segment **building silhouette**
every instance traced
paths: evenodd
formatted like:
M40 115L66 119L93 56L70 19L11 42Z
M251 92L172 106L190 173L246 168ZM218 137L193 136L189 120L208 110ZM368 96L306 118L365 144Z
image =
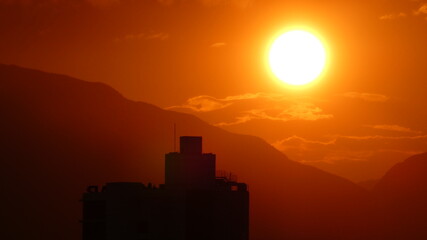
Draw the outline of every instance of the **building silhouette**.
M120 182L108 183L100 189L96 186L89 186L83 196L83 206L82 235L84 240L241 240L249 240L249 193L245 183L239 183L229 176L216 176L216 155L209 153L202 153L202 137L180 137L180 152L173 152L165 155L165 183L156 187L150 183L146 184L131 182Z

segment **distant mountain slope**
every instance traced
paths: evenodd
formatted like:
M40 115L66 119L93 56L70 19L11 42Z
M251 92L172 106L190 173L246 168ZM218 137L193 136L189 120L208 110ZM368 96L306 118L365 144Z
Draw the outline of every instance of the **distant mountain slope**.
M389 239L427 239L427 153L417 155L413 156L398 164L391 168L375 187L374 192L378 198L378 207L383 210L383 216L387 216L386 228L386 233Z
M2 196L0 203L2 207L0 239L80 239L80 227L79 223L81 208L79 200L87 185L104 183L110 181L135 181L163 183L163 155L173 150L173 124L176 123L178 135L190 135L203 136L204 151L217 154L217 168L231 171L239 176L239 181L248 182L251 198L251 239L361 239L369 234L369 193L362 188L344 179L292 161L268 144L256 137L233 134L210 125L193 116L176 112L166 111L149 104L127 100L116 91L104 84L87 82L63 76L12 66L0 65L0 127L1 185Z
M356 183L363 188L368 190L372 190L376 185L380 179L373 179L369 180Z

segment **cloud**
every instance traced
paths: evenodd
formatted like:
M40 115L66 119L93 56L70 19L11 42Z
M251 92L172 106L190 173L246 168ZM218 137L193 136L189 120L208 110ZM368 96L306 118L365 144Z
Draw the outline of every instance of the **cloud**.
M379 17L380 20L392 20L400 18L403 18L407 16L407 14L403 12L398 13L386 14Z
M213 125L215 126L220 127L231 126L246 123L250 121L256 119L260 119L252 115L248 114L246 115L236 117L234 121L228 122L220 122Z
M356 129L342 130L346 132L353 132L353 134L344 134L340 132L331 135L327 130L323 135L318 132L303 131L282 132L290 135L269 141L271 145L288 156L292 160L316 167L331 173L348 178L354 181L359 181L371 178L379 178L384 175L386 171L395 164L415 154L426 152L427 140L427 134L422 134L409 128L396 125L381 125L363 126L370 128L360 130ZM391 132L382 132L374 129L383 129Z
M410 1L414 3L418 6L414 7L411 7L412 10L408 9L407 11L395 13L388 13L380 16L378 20L388 21L392 20L401 19L412 16L415 17L423 17L423 15L427 21L427 17L425 17L427 14L427 3L419 0L412 0Z
M285 122L295 120L315 121L317 120L334 118L332 114L325 114L322 109L310 103L295 103L284 109L278 108L254 109L243 112L243 115L236 117L234 121L228 122L221 122L213 125L218 126L230 126L245 123L254 120L262 120L281 121Z
M146 33L130 34L114 39L115 42L129 41L142 40L157 40L164 41L170 38L170 35L167 33L161 32L157 32L159 33L152 33L148 34Z
M186 104L175 106L170 106L165 109L190 109L196 112L208 112L217 110L225 108L232 105L234 103L239 101L257 99L283 99L284 95L274 94L263 93L249 93L238 95L230 96L223 98L216 98L208 95L204 95L193 97L187 100Z
M226 46L226 43L222 42L216 42L218 43L214 43L209 47L216 48L222 47Z
M351 92L346 93L342 94L342 96L350 98L359 99L370 102L385 102L389 100L389 97L386 96L381 94L367 93Z
M231 100L226 98L222 99L218 99L210 96L204 95L199 96L193 97L187 100L186 104L178 106L173 106L165 108L168 109L190 109L196 112L208 112L217 110L225 108L231 105L232 104Z
M272 145L280 150L284 150L290 147L294 147L296 146L307 149L308 148L304 146L311 145L326 146L335 144L336 140L337 139L334 139L323 141L309 140L305 138L294 135L293 136L277 141L270 144Z
M161 32L159 33L150 34L146 35L146 39L153 39L166 40L170 37L169 34Z
M313 121L323 119L328 119L334 117L330 114L324 114L322 109L310 103L299 103L291 106L280 114L280 116L288 117L288 119L293 120L306 120Z
M416 15L427 14L427 3L423 3L418 9L414 11L414 15Z
M417 133L417 134L421 133L420 131L416 131L409 128L397 125L388 125L384 124L386 125L368 125L366 126L375 129L385 130L392 131L408 133Z
M305 163L320 162L330 162L326 158L331 151L336 147L336 138L325 139L324 141L316 140L310 140L306 138L294 135L278 141L271 143L272 146L289 156L292 159L296 161Z
M166 109L187 109L192 111L205 113L220 110L234 106L237 110L233 111L232 120L219 122L213 125L220 126L228 126L240 124L255 120L289 121L296 120L313 121L333 118L332 114L324 113L322 109L314 104L304 99L297 99L291 100L282 94L268 93L258 92L260 93L249 93L238 95L229 96L224 98L217 98L210 96L204 95L193 97L187 100L185 104L176 106L167 107Z
M256 1L254 0L193 0L195 2L205 7L213 7L222 6L231 7L239 9L245 9L251 6ZM183 2L188 2L192 0L157 0L160 4L167 6L171 6L171 5Z
M418 16L425 16L427 13L427 3L421 3L421 5L417 5L419 6L414 10L406 12L392 13L385 14L379 17L380 20L385 20L385 21L389 20L393 20L405 18L412 15L413 16L417 17ZM413 2L420 2L417 0L413 0Z
M271 143L272 146L290 156L294 160L307 163L319 162L332 163L343 160L350 161L368 161L373 155L377 155L381 152L393 152L408 155L412 155L418 153L425 152L425 146L427 139L427 135L405 136L388 136L376 135L354 136L337 135L331 136L323 136L321 140L313 140L295 135Z
M368 135L364 136L339 136L339 138L357 140L412 140L427 139L427 135L406 136L391 136L373 135Z

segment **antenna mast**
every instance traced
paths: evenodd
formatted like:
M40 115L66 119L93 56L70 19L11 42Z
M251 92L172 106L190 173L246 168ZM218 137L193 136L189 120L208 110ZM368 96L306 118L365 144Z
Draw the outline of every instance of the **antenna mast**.
M176 152L176 123L174 123L174 130L173 128L174 134L173 138L174 146L174 152Z

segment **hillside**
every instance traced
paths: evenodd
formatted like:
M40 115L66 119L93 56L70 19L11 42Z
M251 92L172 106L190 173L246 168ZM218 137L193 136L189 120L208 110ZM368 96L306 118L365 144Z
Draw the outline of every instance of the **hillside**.
M2 205L5 210L1 215L4 230L0 231L0 239L80 239L80 225L81 205L79 200L87 185L104 183L110 181L134 181L163 183L163 157L165 153L173 151L173 123L177 124L177 135L190 135L203 136L205 152L214 152L217 156L217 168L231 171L239 176L239 181L248 183L251 196L251 239L360 239L369 233L369 195L367 191L349 181L314 168L294 162L265 142L256 137L233 134L210 125L190 115L164 110L149 104L127 100L112 88L100 83L87 82L60 75L46 73L13 66L0 65L0 108L2 113L0 142Z
M427 209L426 205L427 201L427 153L416 155L407 159L403 162L397 164L389 170L386 174L378 183L374 189L378 202L378 208L382 210L381 214L386 220L385 233L388 238L403 239L427 239Z

